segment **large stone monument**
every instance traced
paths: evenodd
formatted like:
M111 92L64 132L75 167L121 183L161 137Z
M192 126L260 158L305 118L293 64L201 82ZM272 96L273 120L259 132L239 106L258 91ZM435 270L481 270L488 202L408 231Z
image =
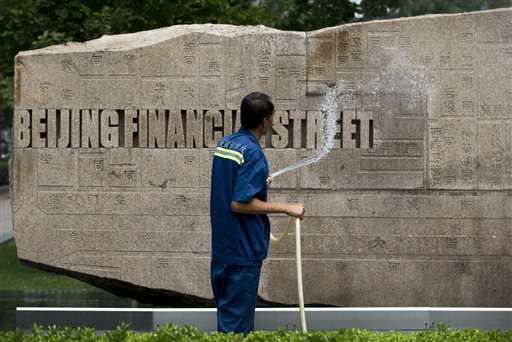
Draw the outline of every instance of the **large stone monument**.
M277 108L273 131L262 141L272 172L310 156L322 146L323 137L321 108L327 88L337 86L336 112L338 116L335 145L330 154L319 162L277 177L269 190L272 199L305 202L307 218L303 222L303 272L306 303L346 306L512 306L512 9L351 24L312 32L284 32L260 26L190 25L102 38L81 44L73 43L20 53L15 59L16 81L12 173L14 230L21 261L51 271L67 274L120 294L162 305L209 305L212 297L209 280L210 235L209 212L210 163L217 140L239 128L239 103L247 93L258 90L272 95ZM272 247L263 267L260 296L268 302L296 304L293 238ZM286 225L286 216L271 217L276 234Z

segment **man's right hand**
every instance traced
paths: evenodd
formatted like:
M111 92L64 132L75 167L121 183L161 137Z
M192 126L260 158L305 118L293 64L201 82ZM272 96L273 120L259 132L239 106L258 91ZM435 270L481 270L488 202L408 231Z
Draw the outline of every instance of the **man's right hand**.
M304 204L300 203L298 204L294 204L288 203L287 209L286 212L287 215L298 218L303 221L305 212Z

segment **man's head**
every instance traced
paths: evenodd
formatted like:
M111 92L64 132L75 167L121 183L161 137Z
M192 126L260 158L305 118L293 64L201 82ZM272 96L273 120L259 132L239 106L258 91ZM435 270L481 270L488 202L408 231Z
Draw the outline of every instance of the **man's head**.
M258 128L262 124L266 131L272 123L271 117L274 112L274 105L268 95L258 92L249 93L242 101L241 106L241 125L245 128L250 130Z

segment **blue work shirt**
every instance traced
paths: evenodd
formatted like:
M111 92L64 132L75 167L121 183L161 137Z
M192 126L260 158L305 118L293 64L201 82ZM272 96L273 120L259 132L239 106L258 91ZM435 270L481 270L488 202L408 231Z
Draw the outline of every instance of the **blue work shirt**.
M270 224L267 215L243 214L236 214L231 210L231 201L248 202L254 197L262 201L267 201L267 187L266 180L269 174L268 165L264 154L258 141L254 135L246 129L242 127L239 131L222 139L217 146L213 160L212 170L210 212L212 232L212 259L225 264L236 265L259 265L267 256L270 232Z

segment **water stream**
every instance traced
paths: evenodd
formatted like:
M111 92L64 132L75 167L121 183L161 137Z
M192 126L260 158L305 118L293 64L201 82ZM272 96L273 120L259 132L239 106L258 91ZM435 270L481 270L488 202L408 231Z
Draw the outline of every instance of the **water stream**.
M378 96L380 94L395 94L398 96L405 93L419 96L410 98L409 101L422 101L426 97L430 102L432 99L432 85L425 72L425 67L414 64L403 52L395 48L381 48L380 55L382 58L383 64L378 72L368 77L363 76L356 82L350 82L346 80L340 80L334 85L329 87L324 97L321 107L321 111L323 114L323 123L322 127L323 145L316 153L305 159L299 161L273 173L270 177L275 177L307 165L318 162L323 158L328 155L334 145L337 129L337 116L338 110L344 110L338 106L338 102L345 97L353 97L354 95L361 94ZM410 106L414 103L406 103Z

